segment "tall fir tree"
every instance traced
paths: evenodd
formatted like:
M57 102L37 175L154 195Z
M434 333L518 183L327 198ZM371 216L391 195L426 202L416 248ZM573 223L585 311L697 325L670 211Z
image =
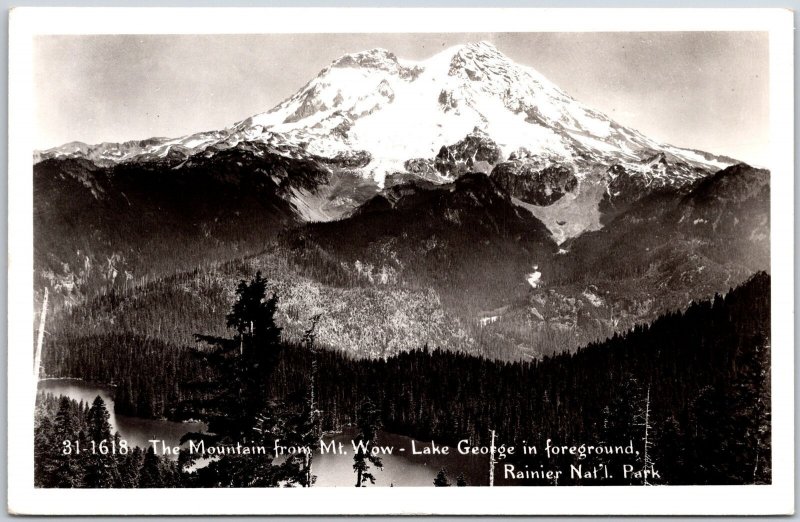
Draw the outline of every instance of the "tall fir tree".
M80 420L76 415L76 410L72 406L72 402L67 396L61 396L55 422L54 430L56 438L59 443L55 457L55 467L52 477L52 486L59 488L75 488L84 486L83 473L79 455L76 451L76 442L84 446L86 442L81 426ZM68 446L63 444L69 442Z
M91 450L86 452L83 457L84 477L86 487L93 488L109 488L113 487L121 482L115 454L111 452L111 443L112 439L109 413L102 398L98 395L94 400L87 414L88 434Z
M54 454L57 451L61 449L59 442L55 437L55 431L54 424L49 416L44 415L35 427L34 446L34 452L35 456L34 465L34 482L37 487L53 487L52 480L58 464Z
M382 460L379 455L372 453L371 449L377 442L378 431L380 428L380 412L368 398L362 404L358 413L358 424L360 431L354 440L357 449L354 455L354 461L353 468L357 478L355 487L365 487L367 480L371 484L375 484L375 475L370 471L371 467L370 464L381 469L383 465Z
M212 349L199 354L210 363L219 377L212 383L211 398L202 402L210 431L218 435L220 439L228 438L233 441L240 441L251 436L260 416L270 403L269 382L276 358L281 347L281 328L276 325L274 314L277 309L278 297L274 293L270 298L266 297L267 282L259 271L250 282L241 281L236 290L237 299L227 317L227 325L235 331L232 338L196 334L197 340L208 343Z
M248 445L272 448L279 432L277 415L279 409L273 403L270 383L277 357L281 349L281 329L275 322L278 300L277 294L267 297L267 282L259 271L250 282L242 280L236 288L236 299L227 318L227 326L235 331L231 338L196 334L197 340L207 343L212 349L198 352L199 356L208 362L215 377L211 383L201 383L206 398L187 407L190 415L206 420L209 433L189 433L182 440L192 439L210 445ZM260 487L277 485L282 479L293 482L294 476L282 476L280 470L273 466L274 455L268 453L255 456L227 455L203 469L197 476L202 485L211 486Z
M89 432L88 431L89 438L97 443L104 441L110 441L112 438L110 421L110 415L102 398L98 395L94 400L89 410L87 419Z

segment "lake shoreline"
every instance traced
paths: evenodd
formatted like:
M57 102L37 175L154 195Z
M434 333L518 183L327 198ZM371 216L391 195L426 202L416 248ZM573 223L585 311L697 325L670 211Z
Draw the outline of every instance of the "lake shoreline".
M383 468L374 467L376 486L390 487L401 486L432 486L439 469L446 469L453 480L462 473L470 485L488 485L488 459L467 457L462 455L412 455L408 448L430 445L432 441L427 442L419 441L408 436L384 431L378 433L378 445L394 447L394 451L382 456ZM121 415L114 412L114 391L116 387L105 383L91 383L81 379L48 377L39 381L40 391L69 397L90 404L98 394L105 401L110 414L111 429L118 432L132 446L140 446L144 451L154 446L153 441L157 441L159 447L170 447L169 457L177 459L175 448L185 446L180 444L181 438L188 432L206 432L207 426L203 422L174 421L166 419L149 419ZM319 441L328 446L334 445L344 447L343 453L313 452L314 474L318 477L314 485L325 487L350 487L354 486L352 443L357 437L358 427L346 426L334 432L323 432Z

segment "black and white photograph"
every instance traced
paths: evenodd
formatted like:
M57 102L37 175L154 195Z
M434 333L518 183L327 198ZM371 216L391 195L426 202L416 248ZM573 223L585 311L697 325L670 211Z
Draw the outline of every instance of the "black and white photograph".
M384 489L383 496L460 498L435 487L465 488L488 495L497 487L541 497L558 494L671 495L685 485L770 493L794 472L774 441L792 437L792 402L792 223L792 207L774 211L792 192L791 126L776 135L776 38L769 28L665 30L518 30L474 30L476 23L417 32L405 31L139 31L34 32L26 42L26 147L15 148L9 178L27 178L30 264L15 268L26 274L18 356L8 370L28 386L9 397L33 423L16 425L29 446L17 458L30 468L26 494L71 498L67 490L179 490L211 495L220 490L273 491L328 488L358 503L350 488ZM776 339L774 314L789 318ZM249 513L270 513L269 505L253 505ZM175 505L169 513L193 512L189 505ZM407 500L407 512L430 511ZM319 23L325 12L306 10ZM330 514L351 509L333 503ZM284 512L308 513L301 504Z

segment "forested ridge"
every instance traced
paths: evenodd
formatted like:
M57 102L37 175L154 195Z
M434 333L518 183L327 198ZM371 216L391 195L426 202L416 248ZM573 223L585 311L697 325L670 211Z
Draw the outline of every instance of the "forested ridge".
M769 483L769 357L770 277L761 272L726 295L691 305L687 310L668 314L649 324L574 352L527 362L501 362L427 347L383 359L355 359L342 353L324 350L315 351L317 370L316 390L322 430L333 430L356 423L355 415L365 397L373 401L387 430L421 439L451 442L464 438L487 445L490 429L505 443L550 439L573 444L600 442L621 444L640 439L639 414L649 395L651 453L665 475L664 483ZM116 384L116 411L132 414L188 418L197 412L191 405L203 399L203 392L191 383L215 380L215 369L203 364L196 351L134 338L107 339L115 346L116 358L74 348L70 353L70 376ZM298 344L282 342L275 355L275 367L267 384L268 394L279 399L302 393L309 386L312 352ZM149 382L130 383L132 373Z

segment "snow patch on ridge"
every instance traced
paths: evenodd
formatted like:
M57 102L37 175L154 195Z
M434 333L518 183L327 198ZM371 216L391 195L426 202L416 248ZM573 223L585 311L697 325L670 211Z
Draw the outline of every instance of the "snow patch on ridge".
M538 265L533 265L533 272L526 275L526 280L532 288L536 288L540 287L542 274L538 269Z

